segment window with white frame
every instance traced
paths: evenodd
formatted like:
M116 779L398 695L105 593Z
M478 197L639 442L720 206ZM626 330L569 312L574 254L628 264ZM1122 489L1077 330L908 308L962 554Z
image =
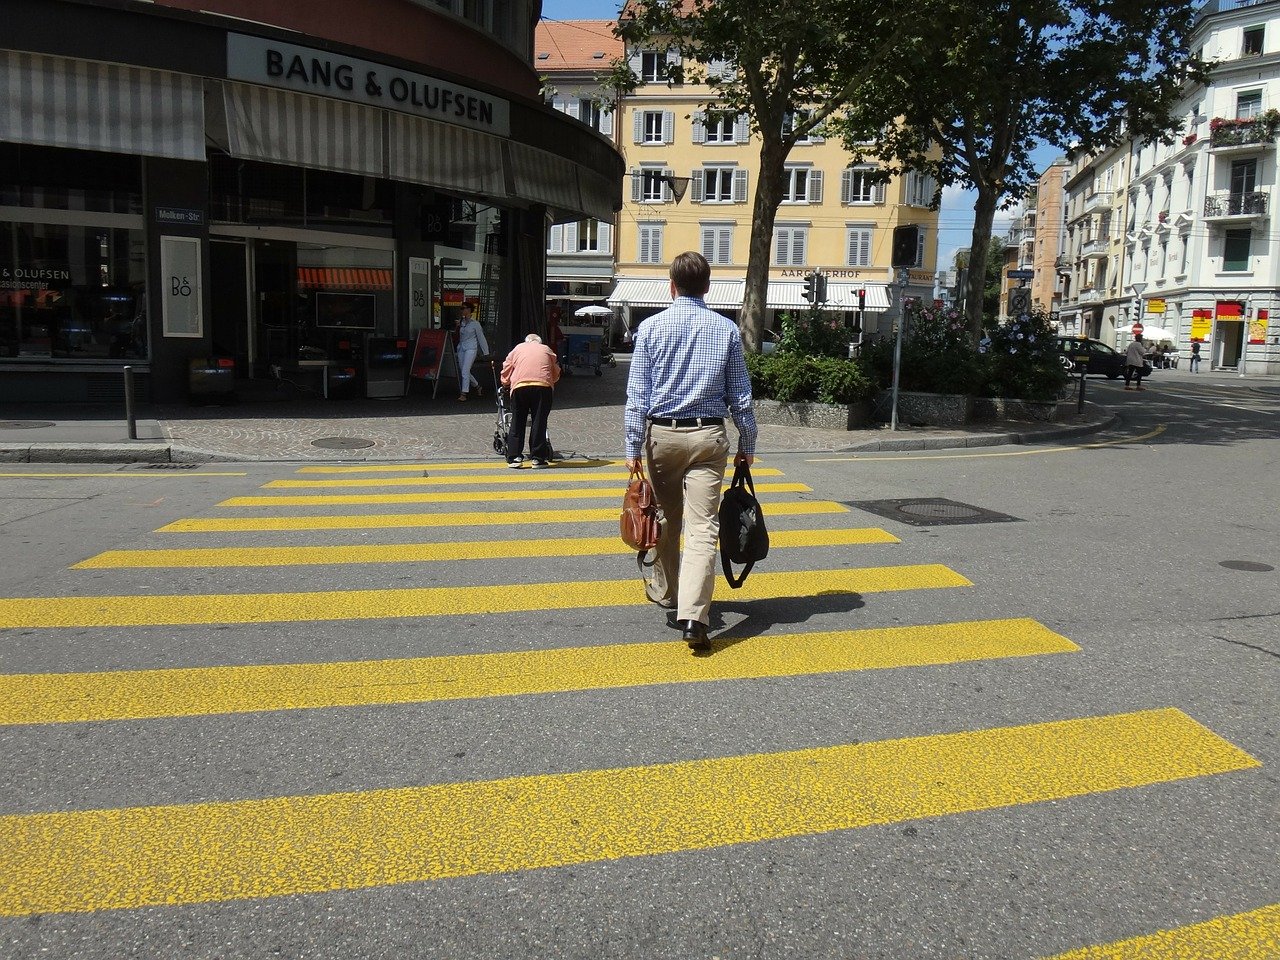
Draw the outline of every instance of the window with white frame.
M709 263L722 265L732 263L732 250L734 225L730 223L704 223L700 225L701 239L701 252Z
M1258 116L1262 109L1262 92L1258 90L1237 93L1236 104L1236 119L1248 119Z
M801 202L808 202L808 184L810 168L806 167L787 167L784 171L782 202L796 203Z
M905 201L908 205L920 207L927 207L932 204L935 193L935 182L932 177L918 171L908 171L905 186Z
M780 266L804 266L807 262L807 244L809 224L782 224L775 226L773 264Z
M790 135L794 129L807 123L812 115L812 111L805 109L801 109L784 113L782 134L784 138ZM798 138L794 143L798 144L819 143L824 139L811 131Z
M667 141L664 135L664 125L665 111L643 111L642 116L643 127L641 143L666 143Z
M706 116L704 122L705 126L704 143L735 143L736 116L733 112L721 111L709 111Z
M872 265L872 250L873 228L868 225L849 225L846 229L846 265L852 267L868 267Z
M735 170L731 167L705 167L702 171L702 189L701 202L708 203L729 203L733 201L733 178Z
M598 103L588 98L579 98L578 103L578 116L581 121L597 131L601 129L602 112Z
M632 171L633 181L633 187L632 198L634 202L645 203L660 203L667 202L670 198L670 189L666 178L671 175L671 171L662 167L643 167Z
M659 222L640 222L638 226L638 262L648 264L658 264L664 262L663 253L663 240L664 224Z
M595 220L584 220L577 223L577 251L584 253L610 253L610 224Z
M640 79L644 82L656 82L663 79L663 73L667 59L665 53L655 50L645 50L640 53Z
M884 202L884 182L876 178L876 167L868 165L847 167L842 173L842 203L848 205L879 204Z

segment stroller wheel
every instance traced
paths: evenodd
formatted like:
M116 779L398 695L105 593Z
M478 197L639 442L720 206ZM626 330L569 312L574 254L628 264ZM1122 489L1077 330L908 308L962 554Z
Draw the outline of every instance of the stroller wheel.
M505 439L499 432L495 432L493 440L493 447L495 452L501 454L505 453Z

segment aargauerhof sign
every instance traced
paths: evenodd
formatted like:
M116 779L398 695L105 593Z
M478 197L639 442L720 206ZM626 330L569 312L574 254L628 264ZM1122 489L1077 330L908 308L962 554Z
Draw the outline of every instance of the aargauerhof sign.
M361 59L247 35L229 34L227 38L228 78L391 109L503 136L509 136L509 105L506 100L455 83Z

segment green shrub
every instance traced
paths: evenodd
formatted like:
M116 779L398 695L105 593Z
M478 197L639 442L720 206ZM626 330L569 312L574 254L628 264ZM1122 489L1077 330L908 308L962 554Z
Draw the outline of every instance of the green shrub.
M908 302L901 357L899 387L904 390L940 393L971 394L978 392L986 379L983 360L972 341L963 314L953 309L924 306L917 302ZM892 385L894 342L892 337L885 337L863 348L862 357L868 373L882 390Z
M805 311L787 312L779 314L780 336L777 352L846 359L848 352L848 344L853 337L839 314L809 309Z
M990 327L984 337L986 369L986 382L983 387L984 394L1037 402L1048 402L1056 399L1068 376L1061 363L1056 343L1056 333L1046 312L1034 307L1029 314L1012 318L1004 323Z
M816 402L845 405L866 400L874 393L875 386L858 362L836 357L808 355L779 350L771 354L748 354L746 358L755 399L770 399L782 402Z

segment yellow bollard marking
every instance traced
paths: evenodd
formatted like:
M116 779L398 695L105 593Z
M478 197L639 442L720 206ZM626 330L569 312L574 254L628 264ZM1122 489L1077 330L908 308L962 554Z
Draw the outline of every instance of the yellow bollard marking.
M910 667L1073 652L1080 648L1032 619L1008 619L903 627L718 639L712 656L692 657L683 644L673 641L393 660L213 667L114 672L0 675L0 726L146 719L302 709L401 704L664 684L719 681Z
M627 481L630 475L625 471L607 471L562 473L557 470L535 471L521 470L497 474L399 477L303 480L285 479L274 480L262 485L263 489L299 489L403 487L477 484L504 485L537 482L574 482ZM762 468L752 470L753 478L783 476L782 471L775 468Z
M205 533L346 530L442 527L520 524L530 526L555 523L618 522L619 508L577 508L576 509L493 512L452 512L440 513L348 515L344 516L285 517L185 519L176 521L158 529L156 533ZM848 506L828 501L769 501L768 517L841 514L850 512Z
M282 506L437 503L577 499L616 499L621 505L623 486L605 488L496 490L478 491L428 491L400 494L304 495L284 496L246 496L230 498L221 502L218 506ZM755 485L757 493L797 493L812 492L810 487L802 483L759 483Z
M636 553L616 536L604 537L549 538L536 540L421 543L391 545L349 545L335 546L171 549L107 551L74 565L72 569L255 567L338 564L400 563L564 556L586 556ZM897 537L877 528L771 531L770 548L805 547L827 547L898 543Z
M357 889L570 865L782 839L1082 796L1258 767L1257 761L1177 710L1167 709L950 734L665 764L321 795L0 817L0 914L13 916L202 903Z
M638 580L630 580L583 581L477 586L244 594L64 597L0 599L0 628L56 628L181 625L391 619L447 615L475 615L648 604ZM930 564L812 571L753 573L742 588L732 591L718 578L715 595L720 600L757 600L790 597L972 586L971 582L943 565Z
M1091 946L1057 955L1047 960L1158 960L1180 958L1214 960L1274 960L1280 956L1280 905L1271 905L1253 911L1218 917L1199 923L1099 946Z

